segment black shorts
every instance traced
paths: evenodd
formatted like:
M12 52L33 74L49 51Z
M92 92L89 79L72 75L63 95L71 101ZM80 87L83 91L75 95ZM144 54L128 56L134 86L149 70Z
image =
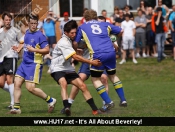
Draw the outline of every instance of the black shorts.
M9 75L15 74L17 67L17 59L15 58L4 58L4 60L1 64L0 62L0 76L4 74Z
M48 38L48 42L51 47L53 44L56 44L56 37L55 36L51 36L49 37Z
M67 84L71 84L71 81L76 80L74 79L79 78L79 75L75 72L68 73L62 71L56 72L55 72L51 74L51 75L58 84L60 78L64 77L66 79L67 83Z

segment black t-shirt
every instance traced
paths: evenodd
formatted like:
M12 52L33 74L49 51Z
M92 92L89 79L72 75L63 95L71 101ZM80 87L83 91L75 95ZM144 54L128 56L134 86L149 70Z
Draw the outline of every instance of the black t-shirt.
M121 23L125 20L124 17L122 18L119 17L115 19L115 22Z
M164 33L163 25L164 26L163 24L164 18L161 16L160 20L159 25L156 25L155 23L155 29L156 31L154 32L159 33ZM156 22L158 17L159 16L155 16L154 18L154 22Z

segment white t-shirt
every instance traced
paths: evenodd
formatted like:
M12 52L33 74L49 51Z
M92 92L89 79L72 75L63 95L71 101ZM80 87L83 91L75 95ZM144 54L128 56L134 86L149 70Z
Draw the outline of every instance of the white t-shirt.
M123 36L133 36L133 29L137 27L136 26L134 22L130 20L127 22L126 20L121 23L121 27L123 30L124 31Z
M75 71L75 68L71 65L71 61L72 57L71 56L76 53L72 46L72 42L64 33L62 37L60 40L59 40L54 49L52 53L52 58L50 67L51 73L53 73L59 71L67 71L67 72L71 71Z

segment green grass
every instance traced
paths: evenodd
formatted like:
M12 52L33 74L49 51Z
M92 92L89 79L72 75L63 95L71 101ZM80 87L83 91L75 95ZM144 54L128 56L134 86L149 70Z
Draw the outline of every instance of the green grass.
M146 59L138 59L139 64L135 65L129 59L126 64L121 65L117 65L117 74L123 83L126 99L127 97L128 107L126 108L120 108L118 105L119 99L110 82L109 84L110 88L109 92L111 99L115 102L116 106L110 113L100 116L113 117L170 117L175 116L175 96L174 98L175 91L174 86L175 88L175 67L174 69L175 63L171 58L166 59L160 63L157 62L155 58L150 58ZM5 114L8 112L6 108L9 104L10 98L8 94L1 90L0 94L1 106L0 116L3 117L63 117L65 116L60 114L60 111L63 107L60 94L60 88L47 72L47 67L44 67L42 79L40 85L36 86L44 90L47 94L52 96L57 99L57 105L53 113L49 114L47 112L47 104L43 100L36 97L31 94L25 89L25 85L23 85L22 90L21 107L22 111L22 115L13 115ZM105 126L101 127L85 126L79 127L81 126L63 126L53 127L49 126L45 127L22 127L12 126L10 127L0 127L0 132L57 132L68 131L77 132L84 132L88 131L95 132L111 131L126 132L171 132L175 131L174 127L121 127L123 126L115 127L111 126L109 127ZM72 117L93 117L91 110L80 92L75 100L73 105L71 109L72 111ZM102 107L102 101L100 97L92 85L90 78L86 83L98 107ZM71 88L71 85L69 85L69 92ZM78 69L79 66L75 67Z

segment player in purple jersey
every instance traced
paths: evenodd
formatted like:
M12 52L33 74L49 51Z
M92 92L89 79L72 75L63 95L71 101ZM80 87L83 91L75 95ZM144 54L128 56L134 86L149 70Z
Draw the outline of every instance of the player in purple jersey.
M48 104L48 111L49 113L52 112L56 103L56 99L52 98L44 93L41 89L35 87L37 83L38 85L41 77L43 60L43 55L49 53L49 48L48 43L45 36L44 36L40 30L37 30L38 20L38 16L30 15L28 22L29 28L26 33L25 35L24 42L24 49L23 60L19 67L18 68L15 76L14 91L14 103L15 101L14 107L15 108L10 111L11 114L19 114L21 113L20 104L21 91L21 87L25 80L27 90L33 94L45 100Z
M104 70L106 70L109 78L113 85L120 99L120 106L127 106L127 103L124 94L122 83L116 75L116 54L113 45L109 36L111 34L118 34L122 33L122 29L120 27L112 25L112 24L104 22L101 22L97 21L97 15L96 11L92 10L89 10L85 11L84 16L86 20L86 22L78 28L77 35L74 42L74 46L75 50L77 47L77 43L81 40L82 36L86 43L89 50L91 60L92 59L98 59L102 62L102 66L99 67L93 66L90 67L92 81L98 93L101 97L106 103L106 107L103 107L102 110L106 111L106 109L108 110L115 106L114 105L114 104L109 97L105 89L105 87L100 80L100 77Z

